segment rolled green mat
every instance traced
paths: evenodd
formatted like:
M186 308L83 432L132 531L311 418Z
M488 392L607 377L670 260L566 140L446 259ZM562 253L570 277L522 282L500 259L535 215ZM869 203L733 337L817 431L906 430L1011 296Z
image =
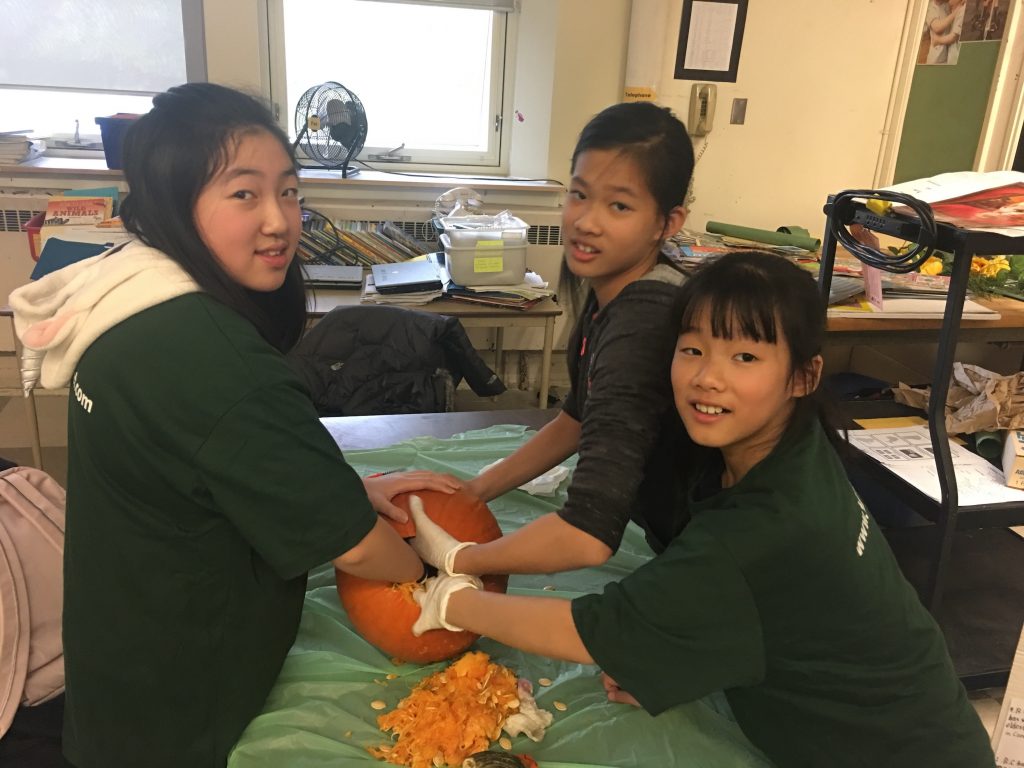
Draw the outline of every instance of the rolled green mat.
M1003 436L1002 432L996 431L979 431L974 434L975 444L975 448L978 454L987 459L993 459L1001 456L1003 444Z
M707 232L779 246L794 246L809 250L816 250L820 245L820 239L810 237L807 230L795 226L785 227L780 227L778 231L764 230L720 222L708 221L705 228Z

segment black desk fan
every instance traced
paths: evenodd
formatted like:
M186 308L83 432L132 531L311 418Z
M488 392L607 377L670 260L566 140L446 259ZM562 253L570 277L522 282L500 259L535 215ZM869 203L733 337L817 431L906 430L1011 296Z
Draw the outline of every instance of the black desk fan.
M307 156L326 169L341 170L343 178L348 178L359 171L348 164L364 146L368 127L366 114L362 103L353 92L338 82L329 81L305 90L297 102L295 114L296 139L293 147L302 146Z

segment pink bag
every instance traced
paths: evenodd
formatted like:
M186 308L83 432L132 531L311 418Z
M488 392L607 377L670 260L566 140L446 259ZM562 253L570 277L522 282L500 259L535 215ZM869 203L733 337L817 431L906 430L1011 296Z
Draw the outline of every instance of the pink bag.
M64 690L64 670L61 631L63 586L63 557L65 514L65 490L43 471L29 467L14 467L0 473L0 738L8 731L20 704L31 706L43 703L59 695Z

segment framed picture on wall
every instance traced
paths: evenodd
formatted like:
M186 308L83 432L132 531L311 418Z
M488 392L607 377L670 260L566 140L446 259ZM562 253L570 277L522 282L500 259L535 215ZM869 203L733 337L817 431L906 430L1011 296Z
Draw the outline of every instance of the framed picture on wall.
M678 79L720 82L736 82L747 8L748 0L684 0L678 43L674 77Z

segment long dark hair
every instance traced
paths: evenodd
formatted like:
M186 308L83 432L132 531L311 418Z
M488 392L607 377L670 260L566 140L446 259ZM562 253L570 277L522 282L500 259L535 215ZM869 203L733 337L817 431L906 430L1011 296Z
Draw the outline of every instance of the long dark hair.
M123 162L129 192L120 209L125 228L146 244L163 252L180 265L205 292L251 321L265 340L284 353L299 339L306 323L306 299L299 260L293 258L282 287L270 292L253 291L240 285L227 274L204 243L195 225L193 211L200 192L227 163L233 145L246 135L264 131L277 139L294 164L294 156L290 143L263 101L244 93L211 83L191 83L172 88L154 97L152 110L134 123L125 136Z
M758 251L728 253L698 269L679 292L682 305L681 330L691 328L699 317L707 317L714 337L728 339L739 336L774 344L784 338L789 352L791 377L807 370L814 357L821 354L826 332L826 307L811 274L783 257ZM813 392L797 400L790 422L817 416L834 446L840 447L841 442L833 424L832 407L819 385Z
M650 192L655 200L662 218L666 219L674 208L683 205L694 167L694 155L691 141L684 125L670 110L650 102L618 103L606 108L590 119L580 133L571 158L571 173L575 173L576 163L582 153L591 150L617 150L634 161L640 170ZM572 273L563 258L560 271L560 294L567 295L575 311L581 287L581 280Z

